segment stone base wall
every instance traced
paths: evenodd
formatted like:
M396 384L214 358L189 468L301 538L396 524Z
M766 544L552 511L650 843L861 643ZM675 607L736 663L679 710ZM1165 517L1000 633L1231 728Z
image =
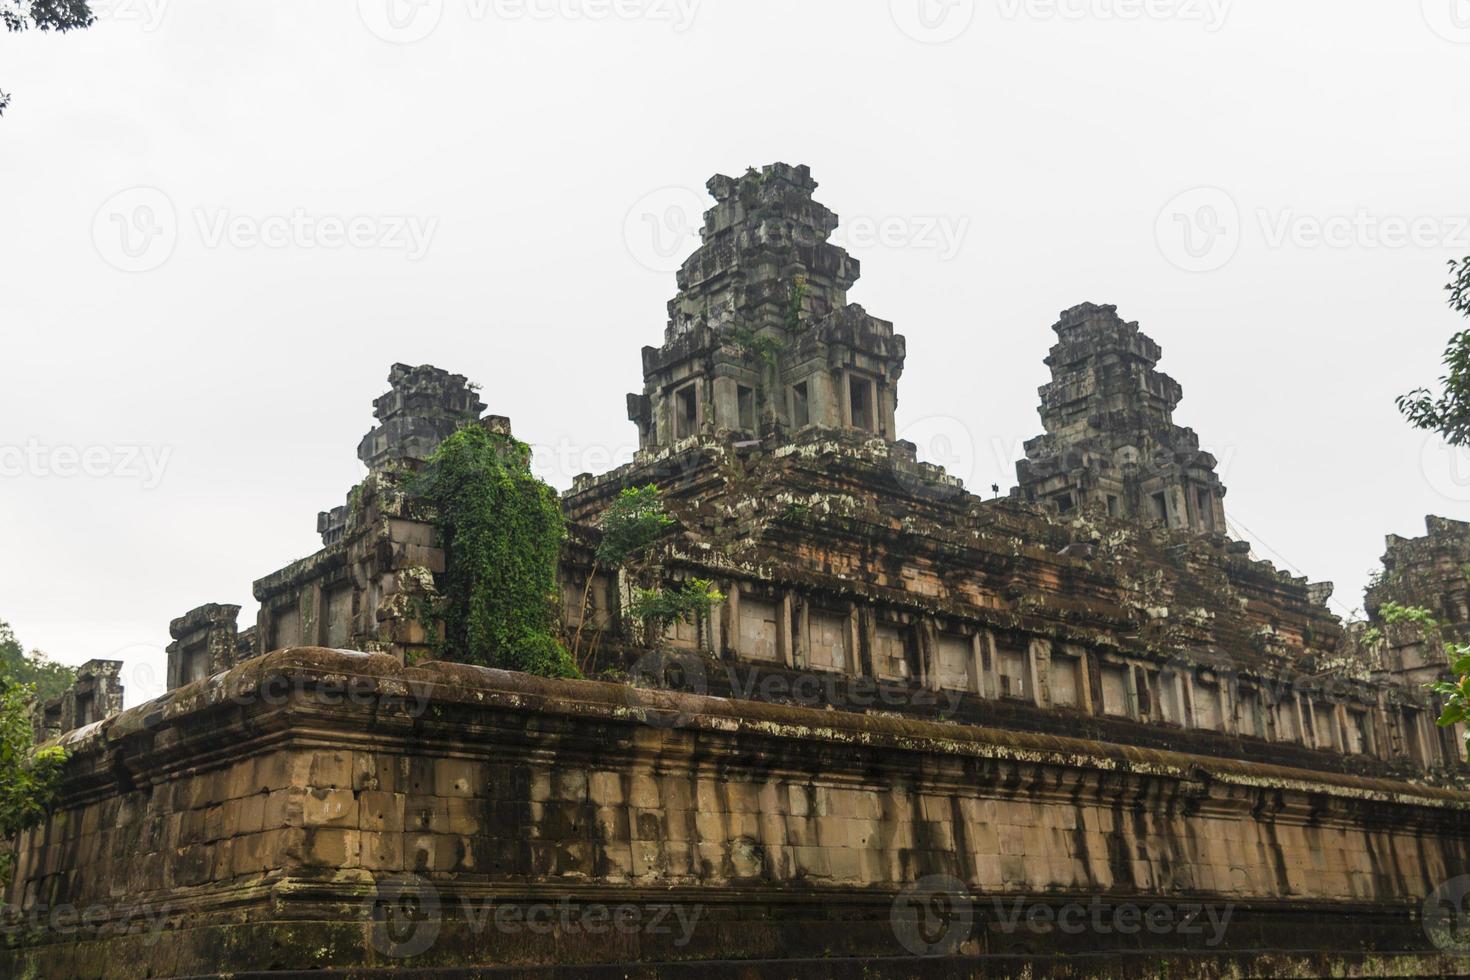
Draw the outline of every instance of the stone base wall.
M978 975L983 955L1109 954L1114 975L1153 975L1160 956L1218 971L1230 956L1284 956L1297 975L1394 975L1447 971L1417 917L1426 895L1470 868L1470 793L978 727L707 698L591 682L559 682L457 664L403 668L392 657L303 648L268 654L67 737L73 754L56 815L22 839L0 972L8 976L160 976L329 967L433 967L822 959L807 975L841 976L843 957L880 957L880 975ZM1161 928L1118 917L1130 907Z

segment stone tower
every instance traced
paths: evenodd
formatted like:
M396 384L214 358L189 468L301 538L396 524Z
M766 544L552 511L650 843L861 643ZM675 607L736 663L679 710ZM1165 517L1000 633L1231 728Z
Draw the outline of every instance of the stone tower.
M706 184L716 203L705 215L700 246L680 268L663 346L643 349L644 391L628 396L629 418L638 424L642 449L662 448L692 437L756 438L813 426L854 429L893 439L897 381L903 369L905 345L890 323L873 317L845 297L859 275L859 263L828 238L839 223L836 215L811 197L817 186L807 167L775 164L737 178L716 175Z
M460 428L479 421L486 407L464 375L454 374L431 365L412 366L396 362L389 370L390 390L374 400L374 415L379 424L362 437L357 450L358 457L371 473L377 473L392 464L427 460L441 443ZM351 508L344 505L319 513L316 527L325 546L341 541ZM493 417L486 422L499 430L509 431L509 421Z
M1160 347L1134 324L1121 320L1114 306L1085 303L1064 312L1053 328L1060 339L1045 358L1053 380L1039 389L1044 434L1025 443L1026 458L1017 463L1020 496L1028 501L1047 504L1062 513L1090 505L1114 516L1207 533L1225 533L1224 488L1215 472L1216 458L1200 449L1196 433L1173 423L1172 414L1183 393L1177 381L1154 369L1161 355Z
M427 459L438 445L467 423L477 421L486 407L463 375L453 374L431 365L411 366L399 363L392 366L389 376L390 390L374 400L374 416L380 423L363 437L357 451L358 458L372 471L390 462Z

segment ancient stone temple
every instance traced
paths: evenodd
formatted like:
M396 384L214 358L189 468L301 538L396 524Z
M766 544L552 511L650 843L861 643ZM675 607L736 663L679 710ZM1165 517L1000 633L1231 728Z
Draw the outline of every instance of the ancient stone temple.
M1205 532L1224 532L1224 489L1215 473L1215 458L1201 449L1194 431L1173 424L1172 414L1183 394L1177 381L1155 370L1161 354L1158 344L1118 316L1115 307L1085 303L1064 312L1054 328L1059 340L1046 359L1053 381L1042 387L1040 412L1046 433L1026 443L1026 458L1018 464L1019 489L1025 500L1048 505L1061 514L1092 505L1112 516Z
M1079 305L1061 315L1041 409L1046 434L1028 444L1011 497L982 500L893 436L904 341L847 300L857 263L828 241L835 224L806 168L779 165L713 181L701 246L681 270L663 346L643 350L644 391L629 400L643 447L629 466L580 478L561 501L569 529L559 562L563 637L588 679L556 680L442 660L429 610L442 598L445 542L409 478L459 425L510 433L459 375L395 365L359 457L370 469L345 506L322 517L323 549L255 581L256 626L237 631L235 606L205 605L174 622L167 695L58 737L72 754L54 817L22 838L7 900L24 912L66 905L98 909L83 933L30 932L0 952L0 973L161 976L341 968L355 973L561 966L569 977L1420 976L1465 974L1460 900L1470 888L1470 798L1460 732L1437 729L1431 640L1411 665L1371 596L1369 622L1349 629L1323 605L1330 588L1278 571L1228 535L1214 460L1172 418L1181 388L1156 370L1160 349L1107 306ZM1432 519L1427 541L1391 541L1382 586L1464 624L1466 526ZM652 485L674 524L637 566L598 562L604 515L624 490ZM633 602L640 591L698 581L718 588L718 603L655 628Z
M716 175L707 185L717 204L705 214L701 245L678 272L678 293L671 303L663 347L643 349L644 392L628 396L629 416L638 426L642 448L668 446L692 437L728 432L753 438L772 433L794 433L810 426L851 430L893 438L897 382L904 363L904 341L888 323L847 302L847 292L859 277L859 263L828 239L839 223L836 215L811 197L817 185L807 168L779 164L735 179Z

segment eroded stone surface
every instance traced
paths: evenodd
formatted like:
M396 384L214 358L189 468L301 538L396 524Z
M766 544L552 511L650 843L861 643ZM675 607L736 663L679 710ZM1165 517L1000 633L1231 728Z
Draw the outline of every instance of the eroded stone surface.
M1203 897L1240 906L1234 949L1274 950L1271 968L1298 976L1438 972L1432 954L1404 960L1370 951L1428 948L1410 909L1470 864L1460 731L1440 731L1425 682L1446 675L1432 638L1382 624L1384 602L1427 606L1465 639L1470 526L1431 517L1427 539L1392 539L1366 624L1346 628L1325 606L1332 588L1281 572L1228 536L1215 460L1173 417L1181 386L1156 370L1160 348L1109 307L1084 304L1061 314L1040 410L1046 434L1030 442L1010 498L981 499L893 434L905 339L846 299L859 266L828 239L838 219L815 200L808 170L780 165L713 180L701 246L681 269L662 347L644 349L644 391L628 400L642 446L632 465L579 479L562 501L570 527L559 574L564 638L597 681L559 682L440 662L431 618L446 560L430 510L410 495L411 477L442 439L466 424L510 432L459 374L397 364L358 453L370 471L345 504L318 519L324 548L256 581L257 625L237 634L235 606L202 606L173 623L168 696L100 723L74 712L50 727L74 753L56 817L26 837L11 900L27 907L135 894L146 907L173 906L181 939L143 965L154 971L379 964L362 907L384 875L417 873L448 897L664 897L682 909L723 909L691 950L648 939L616 946L560 935L538 942L450 926L426 964L891 955L900 951L888 918L896 893L940 873L976 891L1060 902L1101 894L1136 902ZM657 485L676 526L637 572L595 565L599 518L622 489ZM707 578L727 597L708 614L654 636L630 614L634 591ZM91 966L140 947L104 934L28 961ZM1239 966L1222 953L1178 975L1227 975ZM962 953L1012 951L994 930L978 933ZM1114 948L1096 934L1072 941L1067 953Z

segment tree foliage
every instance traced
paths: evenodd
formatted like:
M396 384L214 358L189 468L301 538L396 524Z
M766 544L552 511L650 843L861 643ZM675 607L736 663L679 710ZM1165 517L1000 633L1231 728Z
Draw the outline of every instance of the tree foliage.
M61 768L66 758L65 750L58 746L35 749L30 707L34 694L30 687L0 677L0 839L6 843L0 850L0 882L8 881L11 873L13 842L16 835L40 822L53 799Z
M9 32L18 32L30 29L63 33L72 30L90 27L96 20L87 0L0 0L0 21ZM0 115L9 104L10 96L0 91Z
M1470 330L1462 330L1452 336L1442 356L1445 373L1439 380L1441 390L1437 395L1425 388L1416 389L1396 399L1398 408L1411 424L1418 428L1438 433L1449 443L1456 446L1470 444ZM1463 315L1470 316L1470 256L1457 263L1451 262L1452 279L1445 289L1450 293L1449 306Z
M649 637L659 636L672 624L679 621L694 622L701 616L707 616L712 608L726 599L712 581L697 578L688 580L675 587L666 587L658 589L637 589L630 610L631 614L647 623Z
M559 555L565 529L556 491L531 473L529 446L473 424L458 431L437 448L421 478L418 490L436 511L446 556L446 570L442 578L443 653L454 660L548 676L577 676L575 665L554 634Z
M1442 642L1451 672L1456 679L1452 682L1439 682L1429 685L1430 689L1446 698L1437 725L1446 729L1470 720L1470 644L1464 644L1442 641L1442 627L1431 611L1422 607L1402 605L1396 602L1386 602L1380 611L1384 624L1391 625L1409 623L1420 627L1427 642ZM1375 631L1370 631L1370 640L1377 642L1381 635ZM1470 731L1465 736L1466 748L1470 750Z
M1428 389L1417 389L1397 399L1398 407L1413 426L1440 434L1450 445L1470 445L1470 330L1462 330L1452 336L1443 356L1446 374L1440 378L1441 392L1434 397ZM1432 685L1432 689L1447 699L1438 724L1444 728L1470 720L1470 645L1445 643L1445 648L1455 680ZM1452 277L1446 287L1450 307L1463 316L1470 316L1470 255L1457 262L1450 262ZM1400 621L1407 617L1427 628L1437 629L1438 625L1426 610L1388 610ZM1466 734L1466 744L1470 749L1470 733Z
M600 523L602 538L596 552L596 560L603 565L618 566L646 550L676 523L674 518L666 512L657 487L652 484L636 488L625 488L607 509Z
M52 661L45 654L34 650L27 654L8 623L0 619L0 678L17 684L28 685L34 689L34 696L43 703L61 694L75 682L75 669Z

